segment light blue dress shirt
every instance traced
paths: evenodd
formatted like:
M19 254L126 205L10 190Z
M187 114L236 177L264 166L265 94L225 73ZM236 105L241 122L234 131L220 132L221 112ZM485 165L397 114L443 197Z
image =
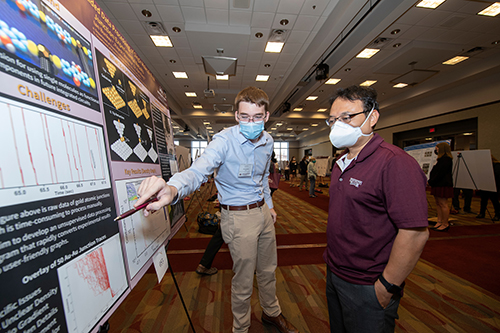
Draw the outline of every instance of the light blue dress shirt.
M273 205L270 193L268 180L270 161L274 143L273 138L267 132L263 132L258 142L253 143L240 133L239 124L216 134L206 148L204 152L188 169L174 175L167 184L177 188L179 198L185 197L200 187L217 168L215 179L218 191L218 199L221 204L235 206L240 206L259 202L264 198L271 210Z

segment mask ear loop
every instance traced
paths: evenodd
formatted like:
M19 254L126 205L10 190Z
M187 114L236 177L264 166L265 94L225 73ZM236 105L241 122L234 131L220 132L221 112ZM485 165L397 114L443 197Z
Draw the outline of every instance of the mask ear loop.
M371 110L363 123L362 123L359 127L361 131L361 127L363 127L370 117L374 109L374 104ZM361 135L367 137L365 136L369 136L373 134L373 131L368 134L365 134L361 132Z

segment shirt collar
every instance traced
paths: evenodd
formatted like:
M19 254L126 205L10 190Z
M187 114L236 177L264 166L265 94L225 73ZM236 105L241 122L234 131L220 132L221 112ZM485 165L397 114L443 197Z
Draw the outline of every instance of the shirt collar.
M381 137L376 132L367 144L366 144L358 155L356 160L359 162L363 161L365 159L369 156L376 151L376 150L382 143L384 141L382 137Z

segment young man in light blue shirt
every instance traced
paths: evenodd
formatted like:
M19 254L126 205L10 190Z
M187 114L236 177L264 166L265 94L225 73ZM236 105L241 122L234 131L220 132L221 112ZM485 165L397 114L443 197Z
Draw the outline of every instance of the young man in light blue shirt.
M145 215L162 207L176 202L199 188L216 169L218 169L215 181L218 191L218 198L221 205L221 228L223 239L228 245L233 262L233 273L231 298L233 317L233 332L248 332L251 320L251 308L250 303L253 287L254 271L257 278L260 303L263 309L262 321L275 326L281 332L299 332L283 317L276 293L276 283L275 272L277 265L277 256L275 230L274 225L277 215L273 207L268 181L270 157L273 151L273 139L264 129L264 124L269 118L268 106L269 102L267 94L259 88L247 87L238 94L235 101L236 108L235 119L238 124L215 135L203 153L190 168L173 176L167 183L161 178L151 177L143 181L138 191L140 198L135 205L138 206L154 195L158 198L157 202L149 204L144 211Z

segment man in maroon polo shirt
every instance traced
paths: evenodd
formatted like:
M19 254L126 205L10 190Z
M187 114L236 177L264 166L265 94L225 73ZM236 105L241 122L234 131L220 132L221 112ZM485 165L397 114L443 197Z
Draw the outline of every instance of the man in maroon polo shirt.
M373 130L379 118L377 95L374 89L355 86L339 89L331 101L332 105L327 123L331 128L330 139L334 147L346 149L333 168L331 176L329 215L327 229L327 247L323 255L328 267L326 292L329 312L331 332L394 332L399 303L403 293L404 281L416 265L428 237L427 203L425 190L426 177L415 160L398 147L387 143Z

